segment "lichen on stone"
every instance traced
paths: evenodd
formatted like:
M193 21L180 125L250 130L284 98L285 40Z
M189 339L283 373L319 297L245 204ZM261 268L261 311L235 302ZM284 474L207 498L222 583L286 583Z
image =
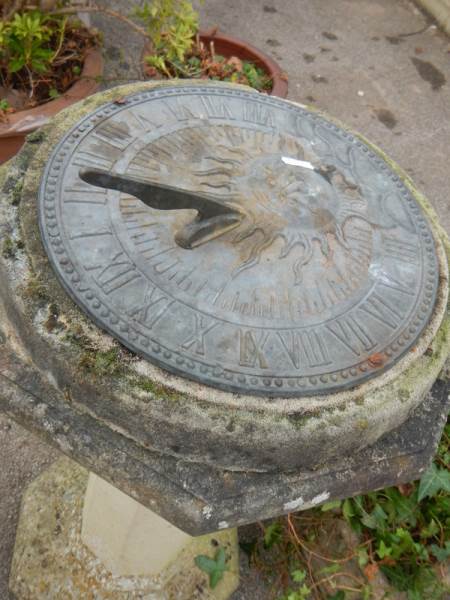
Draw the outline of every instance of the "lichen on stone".
M3 241L1 253L3 257L7 259L14 258L15 254L15 245L12 239L8 236Z

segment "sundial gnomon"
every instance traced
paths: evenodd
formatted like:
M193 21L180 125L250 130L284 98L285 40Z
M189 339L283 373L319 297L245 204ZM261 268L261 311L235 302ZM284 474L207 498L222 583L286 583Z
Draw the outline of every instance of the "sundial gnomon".
M431 316L439 275L432 233L413 196L390 167L359 139L305 109L265 96L223 87L173 87L136 94L123 103L105 105L80 122L56 147L42 180L40 200L42 234L50 259L67 291L96 322L131 349L168 370L206 384L241 393L278 396L325 393L355 385L391 365L410 348ZM160 209L142 202L144 193L152 202L161 188ZM188 198L188 209L172 204L176 190L181 191L179 203ZM202 207L204 219L196 219L195 203ZM165 201L171 209L161 210Z

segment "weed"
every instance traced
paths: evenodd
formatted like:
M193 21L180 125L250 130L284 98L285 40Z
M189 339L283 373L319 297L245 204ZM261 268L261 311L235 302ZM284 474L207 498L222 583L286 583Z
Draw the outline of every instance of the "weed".
M134 14L141 20L152 43L152 53L145 57L147 68L147 75L152 76L161 75L168 78L174 77L183 78L198 78L227 81L245 84L262 91L271 89L272 81L262 69L250 61L243 61L234 56L227 59L223 56L216 53L213 41L207 48L199 38L199 22L198 13L194 10L190 1L186 0L154 0L150 3L146 1L142 8L137 9Z
M219 547L216 552L214 558L209 557L205 555L199 555L195 557L195 563L198 568L208 574L209 578L209 585L213 590L223 578L225 572L229 570L229 566L226 564L227 560L225 551L223 547Z
M450 418L444 431L434 462L419 481L339 501L328 502L321 507L293 514L278 519L267 525L261 525L262 534L250 543L240 544L251 562L274 589L283 591L275 596L278 600L345 600L348 594L366 600L373 597L371 584L378 573L382 573L393 588L406 594L407 600L442 600L448 596L449 589L438 574L443 571L440 566L450 558ZM351 553L341 557L338 543L334 545L333 555L328 549L333 536L340 527L352 530L356 541L350 545Z

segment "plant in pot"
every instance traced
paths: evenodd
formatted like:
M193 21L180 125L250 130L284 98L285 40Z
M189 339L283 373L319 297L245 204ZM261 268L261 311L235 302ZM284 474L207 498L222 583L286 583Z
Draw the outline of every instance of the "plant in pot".
M216 28L206 32L199 31L199 17L189 0L153 0L150 2L146 1L135 13L146 29L149 41L144 48L144 72L147 77L156 78L197 78L227 81L248 85L263 92L283 97L287 96L287 78L277 63L259 50L236 38L219 33Z
M98 87L98 80L102 73L103 65L100 52L98 35L72 16L59 12L55 2L42 3L47 9L33 7L25 2L13 2L11 6L4 5L0 29L0 163L14 155L22 145L26 135L44 124L53 114L94 92ZM16 10L18 4L22 5Z

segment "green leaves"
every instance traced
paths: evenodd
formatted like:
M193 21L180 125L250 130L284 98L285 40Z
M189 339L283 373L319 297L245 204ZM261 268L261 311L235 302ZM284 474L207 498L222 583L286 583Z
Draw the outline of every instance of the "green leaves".
M22 70L26 70L26 75L30 82L30 87L33 87L33 75L46 73L50 68L54 53L50 46L51 37L55 34L64 35L65 24L66 20L59 17L50 17L39 11L35 10L22 13L16 12L11 20L2 22L0 28L0 43L1 47L0 54L3 64L9 74L18 73Z
M263 90L270 89L272 85L272 81L270 77L266 74L264 70L258 67L254 63L247 61L243 61L242 68L250 86L256 89Z
M361 522L367 527L371 529L378 529L384 531L387 519L387 515L383 509L379 504L376 504L372 512L368 513L363 509L361 507Z
M450 541L441 541L450 539L450 420L445 429L434 463L425 473L420 481L403 486L390 488L344 500L341 506L342 515L362 539L370 539L370 543L359 547L356 553L358 563L366 574L371 568L380 569L395 588L406 593L408 600L444 600L446 591L436 575L435 563L450 559Z
M183 63L189 50L191 49L199 27L199 17L189 0L152 0L151 4L147 1L139 8L133 12L143 23L153 44L155 56L162 59L154 66L170 76L169 65L175 61ZM164 65L161 67L161 60Z
M431 552L438 562L443 562L449 558L450 556L450 541L447 541L444 547L443 548L433 543L430 547Z
M265 548L269 549L279 542L282 536L283 531L283 527L279 521L275 521L269 525L265 528L264 537L264 544Z
M345 600L345 592L342 590L340 590L331 596L328 596L327 600Z
M307 574L305 570L300 570L296 569L298 570L294 570L291 572L291 576L294 582L298 583L302 583L305 579Z
M341 508L341 506L342 502L340 500L336 500L334 501L326 502L320 507L322 512L325 512Z
M428 497L434 497L441 491L450 492L450 471L444 468L438 467L434 462L423 476L420 481L418 495L418 500L419 502Z
M209 575L209 585L213 590L222 579L225 572L229 570L229 566L226 564L227 560L224 548L220 547L217 551L213 559L205 555L198 555L194 560L197 567Z

